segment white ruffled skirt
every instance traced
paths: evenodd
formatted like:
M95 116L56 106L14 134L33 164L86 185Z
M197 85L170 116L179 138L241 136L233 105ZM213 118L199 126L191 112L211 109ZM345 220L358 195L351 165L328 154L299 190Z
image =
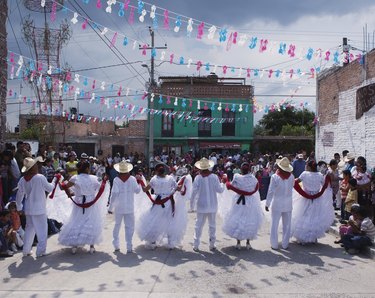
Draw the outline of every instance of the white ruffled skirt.
M245 205L236 203L240 195L226 189L219 197L219 213L223 220L222 230L228 236L238 240L252 240L256 238L264 220L264 214L261 206L260 197L258 192L251 196L245 196Z
M143 210L138 211L139 215L136 226L136 232L140 239L148 244L154 243L158 245L166 245L171 248L178 246L182 242L187 226L187 215L185 199L178 193L174 194L175 206L175 211L173 216L172 211L172 206L170 200L165 203L164 208L160 205L153 205L148 202L141 204L144 206ZM143 200L149 201L145 194Z
M71 202L73 206L69 220L63 225L58 237L58 241L61 245L68 246L78 246L99 244L102 240L102 233L104 222L104 217L107 210L106 206L108 199L110 188L108 181L107 183L104 192L98 201L91 207L84 209L77 206Z
M47 198L46 206L48 218L53 219L59 222L64 224L67 223L72 212L73 205L72 201L68 198L64 191L62 191L58 186L55 191L54 198L52 199Z
M307 199L301 196L294 190L293 193L292 228L292 236L296 238L297 241L304 243L310 243L314 242L318 239L324 237L326 232L332 224L334 220L334 209L332 199L332 189L328 187L321 197L313 200Z

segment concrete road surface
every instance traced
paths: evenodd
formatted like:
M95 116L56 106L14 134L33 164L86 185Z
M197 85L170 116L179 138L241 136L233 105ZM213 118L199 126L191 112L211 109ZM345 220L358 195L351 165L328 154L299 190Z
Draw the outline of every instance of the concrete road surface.
M221 221L218 219L217 238L218 251L210 252L208 248L208 231L205 225L199 254L192 251L192 243L195 214L189 214L189 224L182 248L170 251L164 248L158 248L153 251L146 248L135 235L134 239L135 253L126 255L124 241L121 253L113 253L112 241L113 215L107 215L103 243L96 247L97 253L90 255L87 248L79 250L76 255L72 255L70 249L58 246L56 234L48 239L49 256L37 259L33 256L23 258L21 253L17 253L14 257L0 260L1 278L0 297L133 297L227 297L231 296L254 297L375 297L375 270L374 261L364 256L352 256L343 253L343 249L334 244L334 236L328 234L315 245L303 246L292 243L288 250L271 251L269 243L269 223L265 223L258 239L252 242L253 249L248 251L244 249L239 251L234 248L235 241L230 239L221 232Z

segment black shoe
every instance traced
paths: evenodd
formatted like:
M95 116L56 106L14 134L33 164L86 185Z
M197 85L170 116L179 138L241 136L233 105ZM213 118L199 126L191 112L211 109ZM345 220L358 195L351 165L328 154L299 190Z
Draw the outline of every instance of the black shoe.
M13 257L14 254L10 251L4 251L6 252L1 252L0 255L0 257L5 258L9 257Z

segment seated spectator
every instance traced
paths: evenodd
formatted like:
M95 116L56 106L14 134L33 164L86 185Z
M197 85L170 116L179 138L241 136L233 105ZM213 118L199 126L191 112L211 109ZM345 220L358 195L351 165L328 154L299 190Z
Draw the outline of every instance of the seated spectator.
M360 205L358 204L353 204L351 208L350 213L353 214L349 217L349 221L345 221L339 228L340 239L334 241L335 245L336 244L342 243L342 239L344 235L353 235L353 232L352 225L354 225L358 228L360 228L361 221L358 218L358 214L360 209Z
M7 208L9 212L10 216L10 221L11 227L15 234L15 242L16 246L20 248L23 247L24 231L21 225L21 219L19 213L18 214L17 209L16 202L14 201L7 203Z
M361 222L360 228L359 228L353 224L351 226L353 230L353 235L343 235L342 242L346 251L351 254L355 254L368 247L373 245L375 236L375 227L371 220L367 215L366 209L363 207L361 207L358 214L358 218Z
M14 242L13 241L10 224L10 215L8 210L4 210L0 212L0 257L8 257L13 256L14 253L10 250L11 247Z

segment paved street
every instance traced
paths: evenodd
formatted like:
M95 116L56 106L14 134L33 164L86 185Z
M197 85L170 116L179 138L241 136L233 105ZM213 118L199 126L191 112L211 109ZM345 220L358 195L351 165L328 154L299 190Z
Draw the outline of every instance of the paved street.
M193 226L195 214L189 214L189 226L185 238L183 248L170 251L161 247L153 251L146 249L135 236L135 254L113 253L111 242L111 235L113 224L113 217L108 214L105 230L105 240L94 255L90 255L86 250L81 250L75 255L57 245L57 236L49 237L48 248L52 255L37 259L30 257L22 258L22 254L18 253L12 258L0 260L1 272L0 297L179 297L226 297L230 296L259 297L375 297L375 286L374 282L375 268L373 261L365 256L352 256L344 254L342 249L333 244L334 236L328 235L317 244L303 247L292 242L288 251L274 251L269 248L269 223L265 225L259 238L252 243L253 249L249 251L244 250L238 251L234 248L234 241L224 236L220 229L221 222L218 223L218 251L213 253L208 250L206 226L200 254L192 251Z

